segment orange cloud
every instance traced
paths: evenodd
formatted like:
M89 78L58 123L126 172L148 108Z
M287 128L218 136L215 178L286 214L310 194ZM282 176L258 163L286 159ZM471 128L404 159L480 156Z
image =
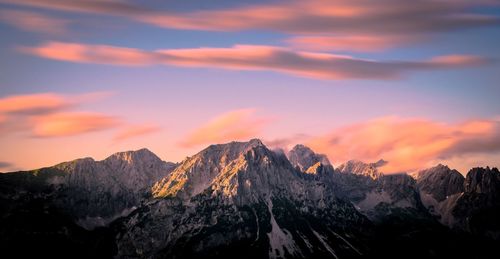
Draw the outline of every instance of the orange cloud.
M237 140L245 140L256 137L261 133L263 127L272 121L270 118L264 118L255 116L256 110L251 108L249 109L243 109L231 111L220 115L214 118L205 124L191 132L180 144L183 147L187 148L205 144L209 144L220 143Z
M135 126L130 126L125 128L116 134L114 138L114 141L121 141L136 137L152 134L157 132L161 130L161 128L155 125L133 125Z
M32 115L48 113L59 111L86 102L97 100L108 96L112 94L111 92L94 92L90 93L71 95L66 95L54 93L45 93L21 95L13 95L0 98L0 118L5 117L10 114L17 114Z
M116 117L93 113L88 113L68 112L66 113L58 113L40 116L33 118L33 127L32 132L34 137L53 137L68 136L114 128L119 125L119 121Z
M45 58L57 60L85 63L111 64L122 65L141 65L152 64L156 62L152 53L135 49L103 45L88 45L73 43L51 42L35 48L20 47L19 50L26 53Z
M79 104L90 102L110 95L112 93L106 92L95 92L91 93L72 95L65 95L53 93L46 93L22 95L14 95L0 98L0 133L4 134L29 131L34 136L40 137L73 135L110 128L116 126L117 120L113 117L99 114L79 113L66 111L76 107Z
M288 44L295 48L316 51L344 51L367 52L371 52L378 51L405 44L409 44L419 40L414 36L392 36L388 35L384 36L360 35L347 35L345 36L299 36L293 37L287 40Z
M0 115L3 114L21 113L26 114L36 114L49 112L66 108L74 104L73 100L69 100L65 96L52 93L41 93L43 94L21 95L8 96L0 99Z
M39 33L53 35L61 35L67 33L67 27L69 23L67 20L50 17L36 12L21 10L9 10L0 10L0 21L8 24L16 28L26 31Z
M473 120L457 124L445 124L422 119L405 119L394 117L385 117L362 123L352 125L335 130L323 136L311 139L308 145L319 152L327 154L331 160L338 163L353 159L357 159L369 162L376 161L381 158L390 162L382 170L387 173L408 172L424 168L440 161L450 159L467 153L488 153L500 151L500 122L493 120Z
M231 48L214 48L176 49L149 51L103 45L88 45L72 43L51 42L37 47L24 47L20 49L26 53L45 58L73 62L121 65L152 65L157 64L194 67L219 68L241 70L259 70L280 72L298 76L323 79L393 79L411 71L442 69L480 65L488 61L482 57L458 55L441 57L420 61L379 61L356 58L348 56L314 52L299 52L284 48L271 46L237 45Z

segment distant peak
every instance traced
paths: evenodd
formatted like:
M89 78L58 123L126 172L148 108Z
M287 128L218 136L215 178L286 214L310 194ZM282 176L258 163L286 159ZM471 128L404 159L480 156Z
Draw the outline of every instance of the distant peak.
M251 139L248 143L248 145L253 147L256 146L264 146L263 142L260 139L254 138L255 139Z
M372 164L377 167L381 167L387 164L389 162L383 159L381 159L376 162Z
M158 156L146 148L142 148L138 150L133 150L114 153L114 154L105 159L107 161L116 160L125 161L129 163L140 160L140 161L149 160L161 160Z
M291 149L294 150L307 150L312 152L312 150L308 147L302 144L298 144L296 145Z
M449 169L449 167L448 166L441 163L440 163L434 167L439 168L444 168Z
M362 161L358 160L350 160L345 163L337 167L337 171L343 173L350 173L352 174L368 176L373 179L376 179L382 176L382 173L378 171L378 167L379 167L388 163L384 160L380 160L375 163L366 163Z
M131 150L119 152L116 152L115 155L124 154L141 153L147 153L152 154L152 153L149 149L145 148L140 148L142 149L135 150Z
M287 156L290 162L293 166L297 167L302 171L307 171L311 167L318 163L325 165L331 165L326 155L320 154L315 153L312 149L306 146L301 144L297 144L288 152Z

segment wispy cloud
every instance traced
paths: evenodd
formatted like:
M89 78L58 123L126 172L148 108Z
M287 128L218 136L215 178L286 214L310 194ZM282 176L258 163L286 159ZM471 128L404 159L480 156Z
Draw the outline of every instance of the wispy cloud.
M451 159L466 154L490 154L494 152L500 152L500 122L493 120L472 120L456 124L446 124L424 119L409 119L394 117L385 117L336 129L325 135L311 139L308 144L316 151L327 154L332 161L339 162L344 162L351 159L359 159L365 161L376 161L381 158L390 162L382 169L389 173L414 171L431 165L439 161Z
M121 117L102 113L79 111L75 111L80 105L85 104L109 97L114 92L90 92L92 93L76 94L42 93L22 95L13 95L0 98L0 134L5 135L17 133L25 133L29 136L41 138L72 136L93 132L108 130L113 129L116 131L113 141L124 141L131 138L154 133L160 130L159 126L152 124L129 124Z
M115 135L114 140L114 141L118 142L130 139L131 138L139 137L147 135L153 134L160 131L161 129L160 127L156 125L149 124L147 125L133 125L125 127Z
M49 42L43 45L35 47L21 47L20 50L26 53L45 58L63 61L118 65L152 65L157 64L192 67L218 68L236 70L257 70L281 72L297 76L322 79L392 79L397 78L409 72L425 70L447 69L482 65L489 61L481 57L468 55L454 55L435 57L428 60L412 61L381 61L362 59L349 56L312 52L299 52L284 48L271 46L237 45L231 48L168 49L164 50L149 51L105 45L88 45L75 43Z
M68 26L70 22L68 20L57 18L51 17L37 12L22 10L6 9L4 10L0 10L0 22L2 22L10 25L21 30L43 34L52 35L62 35L68 33Z
M66 113L58 113L40 116L33 118L34 125L32 132L34 137L53 137L72 136L90 132L99 131L110 129L117 127L120 123L119 119L115 117L96 113L68 112Z
M250 138L258 137L261 134L262 128L271 122L273 118L257 116L256 109L250 108L230 111L219 115L212 119L208 122L191 132L185 139L180 142L180 145L187 148L205 144L209 144L220 143L237 140L246 140Z
M34 115L51 113L71 108L83 103L93 102L108 97L114 93L112 92L100 91L102 92L95 92L80 94L70 94L46 93L41 93L18 95L11 95L0 98L0 121L5 120L10 115Z
M75 104L75 101L70 98L66 96L53 93L41 93L43 94L19 95L8 96L0 99L0 115L6 116L8 114L39 114L51 112L64 109Z
M475 8L483 6L498 5L497 0L473 1L460 0L450 1L420 0L409 3L396 0L381 0L377 1L365 0L350 1L346 0L317 0L303 1L297 0L280 3L261 4L211 10L183 12L167 11L146 8L123 1L95 1L75 0L71 1L57 0L0 0L5 3L63 11L118 16L145 23L168 28L204 30L236 30L259 29L281 31L291 33L394 33L398 34L405 33L439 32L456 29L498 24L499 20L497 16L490 16L474 12Z
M86 113L70 111L79 105L97 100L108 96L113 93L107 92L94 92L91 93L68 95L53 93L42 93L22 95L14 95L0 98L0 133L5 134L28 131L30 135L38 137L52 137L74 135L95 131L104 130L118 126L118 119L112 116L94 113Z
M286 151L290 149L295 145L300 143L304 143L310 139L311 139L311 136L306 134L300 133L287 137L285 137L274 139L266 139L263 141L265 145L272 149L281 149Z
M275 31L304 36L294 37L290 40L293 46L315 50L374 51L427 38L431 36L461 29L476 28L500 24L500 16L477 12L478 8L485 7L499 8L500 4L497 0L470 1L466 0L443 1L435 0L420 0L409 3L398 0L355 0L310 0L306 1L296 0L277 3L265 3L207 10L179 11L156 8L146 8L127 1L117 1L113 0L97 1L75 0L71 1L57 0L0 0L1 2L19 6L25 6L52 10L121 17L138 22L160 27L187 30L226 31L260 30Z

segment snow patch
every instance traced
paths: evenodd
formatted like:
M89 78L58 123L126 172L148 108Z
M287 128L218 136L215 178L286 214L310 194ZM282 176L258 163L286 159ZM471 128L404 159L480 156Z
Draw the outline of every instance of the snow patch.
M277 223L274 217L272 210L273 205L271 199L267 203L269 212L271 217L270 222L272 227L271 232L267 234L270 241L270 245L269 258L277 258L284 257L285 253L285 250L291 254L295 254L298 249L295 243L291 234L285 229L281 229Z
M357 249L349 242L340 235L337 233L331 230L329 231L332 232L335 236L343 241L350 247L359 254L362 255L362 253Z
M338 258L333 249L325 240L325 238L314 230L312 229L311 229L313 233L318 239L329 253L333 255L334 257L338 259Z

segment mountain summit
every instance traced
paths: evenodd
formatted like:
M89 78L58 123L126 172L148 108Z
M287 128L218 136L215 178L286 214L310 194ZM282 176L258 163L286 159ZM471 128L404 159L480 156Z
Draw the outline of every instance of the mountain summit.
M405 174L386 176L377 170L385 161L367 164L359 161L350 161L334 169L326 157L303 145L297 145L286 154L269 150L258 138L245 142L233 142L211 146L177 164L163 161L147 149L117 153L101 161L85 158L31 171L0 174L1 238L0 243L5 253L16 252L21 256L39 255L56 257L177 258L324 258L394 257L408 256L407 251L421 251L416 257L472 256L472 252L464 246L452 251L447 247L467 240L484 240L473 245L481 248L479 254L491 253L500 237L496 222L500 206L498 194L500 174L496 168L474 168L465 179L456 171L442 165L419 172L415 179Z

